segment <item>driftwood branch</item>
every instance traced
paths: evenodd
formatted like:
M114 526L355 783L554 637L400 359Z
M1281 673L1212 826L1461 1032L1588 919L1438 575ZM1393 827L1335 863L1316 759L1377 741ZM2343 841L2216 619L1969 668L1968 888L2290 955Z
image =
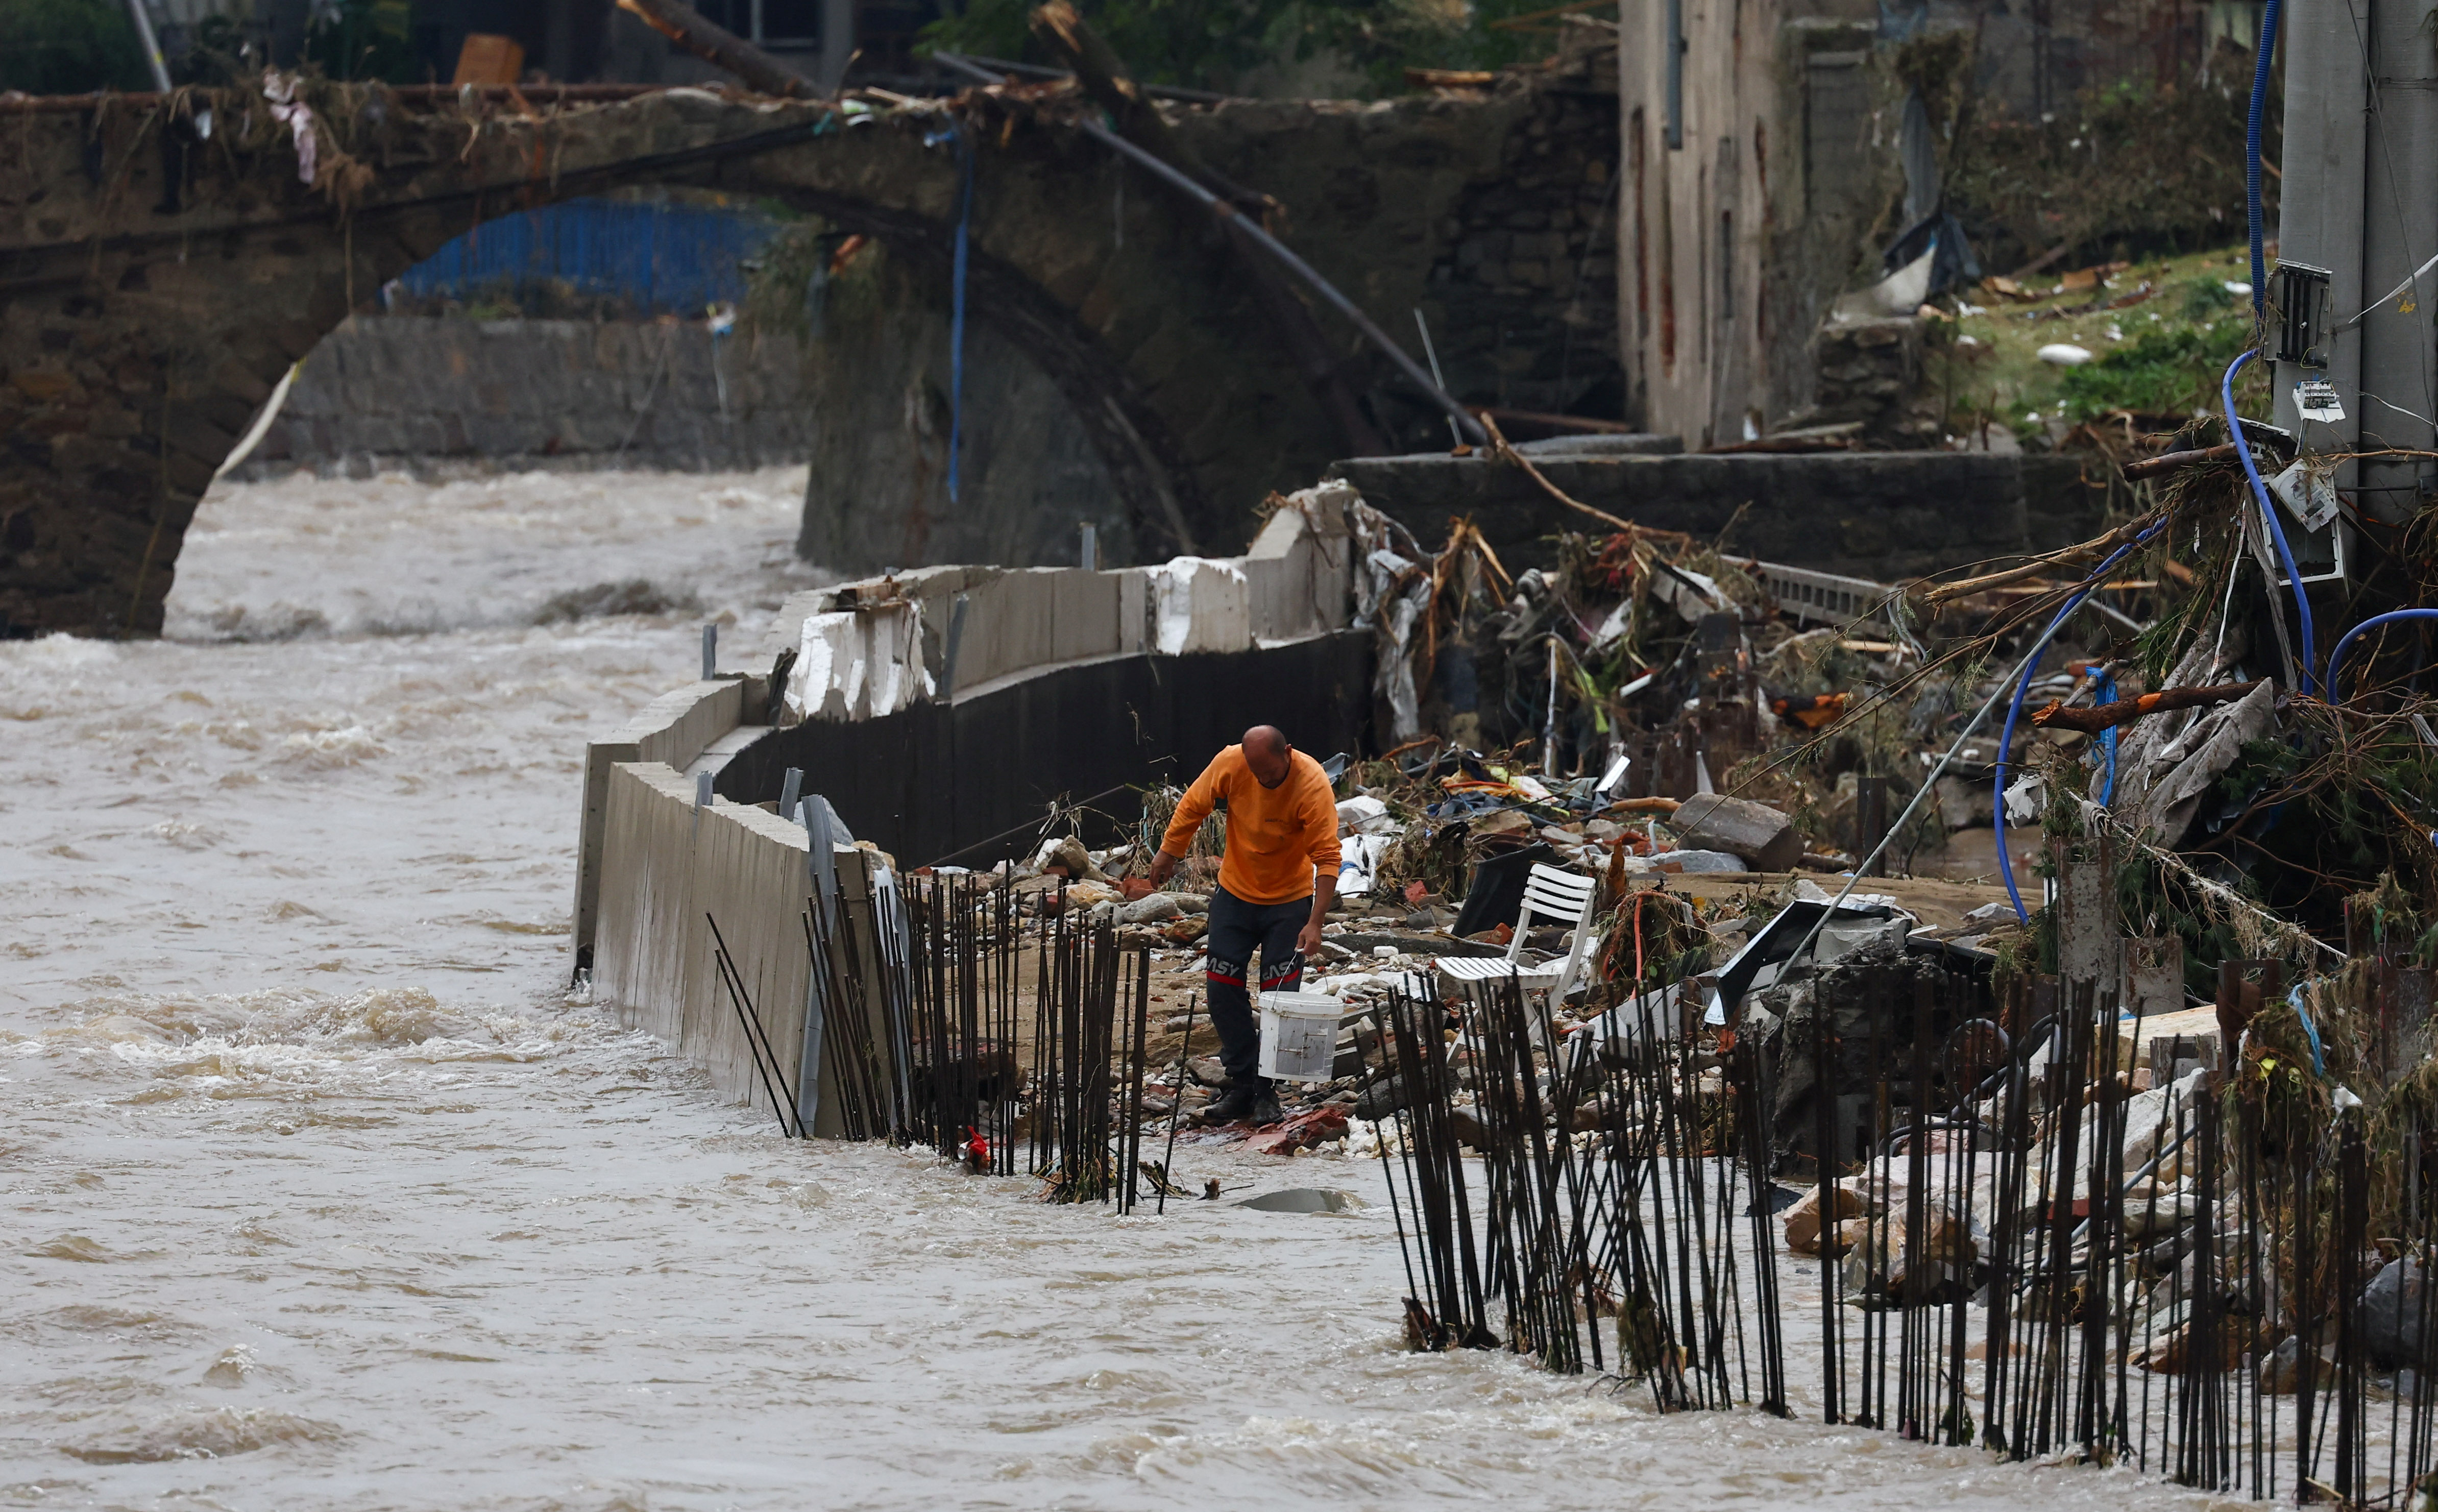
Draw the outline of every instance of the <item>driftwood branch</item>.
M2087 708L2066 708L2058 699L2032 714L2035 726L2096 734L2153 713L2211 706L2239 698L2260 684L2256 682L2170 689Z
M1630 536L1667 534L1650 531L1632 522L1576 500L1555 484L1529 461L1509 444L1488 411L1477 411L1476 414L1490 440L1488 450L1493 458L1518 466L1545 492L1561 504L1601 521Z
M618 8L631 13L680 46L736 77L748 88L758 94L788 97L814 97L818 92L813 83L761 48L705 19L682 0L617 0Z
M2129 481L2137 481L2191 466L2236 460L2239 454L2236 443L2227 443L2202 448L2175 451L2128 463L2122 469L2122 476Z
M1925 601L1935 607L1983 590L2038 576L2055 567L2080 564L2122 545L2154 523L2156 517L2146 517L2128 522L2094 539L2031 559L2017 567L1973 578L1931 586L1924 590Z

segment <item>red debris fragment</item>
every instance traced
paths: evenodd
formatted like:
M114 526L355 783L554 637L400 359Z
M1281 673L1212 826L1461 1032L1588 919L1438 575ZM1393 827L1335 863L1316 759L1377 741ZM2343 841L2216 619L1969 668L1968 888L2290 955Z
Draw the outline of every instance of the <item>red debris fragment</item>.
M1255 1153L1284 1155L1344 1136L1349 1122L1344 1106L1327 1105L1295 1116L1279 1124L1262 1129L1246 1139L1245 1149Z

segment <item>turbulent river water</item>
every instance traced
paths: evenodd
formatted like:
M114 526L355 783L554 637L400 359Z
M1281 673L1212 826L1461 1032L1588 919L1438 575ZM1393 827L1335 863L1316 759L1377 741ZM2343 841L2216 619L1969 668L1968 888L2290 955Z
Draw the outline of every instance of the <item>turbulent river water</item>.
M158 1508L1405 1508L1422 1505L2007 1507L2195 1503L2126 1470L2000 1465L1986 1454L1746 1413L1655 1415L1643 1394L1545 1374L1506 1354L1410 1355L1400 1347L1398 1244L1373 1167L1346 1160L1262 1161L1195 1146L1178 1165L1246 1190L1324 1184L1369 1204L1352 1216L1273 1215L1199 1202L1137 1219L1029 1202L1030 1183L971 1179L892 1149L786 1142L651 1041L563 992L581 742L692 673L703 617L753 636L786 591L814 579L789 556L802 472L713 477L539 475L450 484L299 480L216 488L188 537L162 642L0 642L0 1506ZM646 611L535 623L556 595L639 578L651 587L589 602Z

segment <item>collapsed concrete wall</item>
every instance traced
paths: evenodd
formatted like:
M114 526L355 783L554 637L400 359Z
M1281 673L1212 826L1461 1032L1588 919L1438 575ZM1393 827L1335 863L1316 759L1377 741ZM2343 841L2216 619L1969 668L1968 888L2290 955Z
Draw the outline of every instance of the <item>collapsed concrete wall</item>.
M958 860L980 865L1029 846L1042 822L1079 800L1121 819L1129 816L1123 784L1183 781L1250 723L1274 721L1316 753L1364 747L1368 724L1369 634L1352 626L1353 547L1346 517L1352 492L1329 485L1299 493L1272 514L1246 555L1110 571L942 568L797 595L764 643L709 679L668 693L618 732L587 747L575 906L575 966L626 1022L662 1034L739 1101L766 1096L742 1024L715 969L710 920L716 918L781 1066L803 1061L809 987L801 917L814 889L804 824L776 813L786 770L802 771L802 793L823 797L861 844L833 844L842 905L862 929L882 915L898 867Z

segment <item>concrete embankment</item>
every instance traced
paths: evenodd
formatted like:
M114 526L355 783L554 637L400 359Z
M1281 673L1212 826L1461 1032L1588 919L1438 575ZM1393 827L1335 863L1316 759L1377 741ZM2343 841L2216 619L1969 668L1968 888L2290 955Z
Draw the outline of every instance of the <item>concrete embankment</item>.
M1369 724L1369 631L1354 627L1352 490L1328 485L1298 494L1272 515L1246 555L1109 571L940 568L797 595L765 644L656 701L626 728L588 747L575 905L575 966L626 1024L656 1032L707 1069L716 1089L740 1101L767 1097L751 1037L715 966L714 919L755 1007L769 1057L792 1080L812 1069L797 1106L814 1134L834 1132L829 1068L804 1054L812 1001L803 916L817 893L813 804L801 817L777 814L786 772L793 767L861 844L832 835L829 856L846 923L868 941L890 916L898 868L952 860L980 867L1032 844L1040 822L1080 800L1122 820L1132 812L1126 784L1177 781L1253 721L1275 720L1316 752L1361 748Z

